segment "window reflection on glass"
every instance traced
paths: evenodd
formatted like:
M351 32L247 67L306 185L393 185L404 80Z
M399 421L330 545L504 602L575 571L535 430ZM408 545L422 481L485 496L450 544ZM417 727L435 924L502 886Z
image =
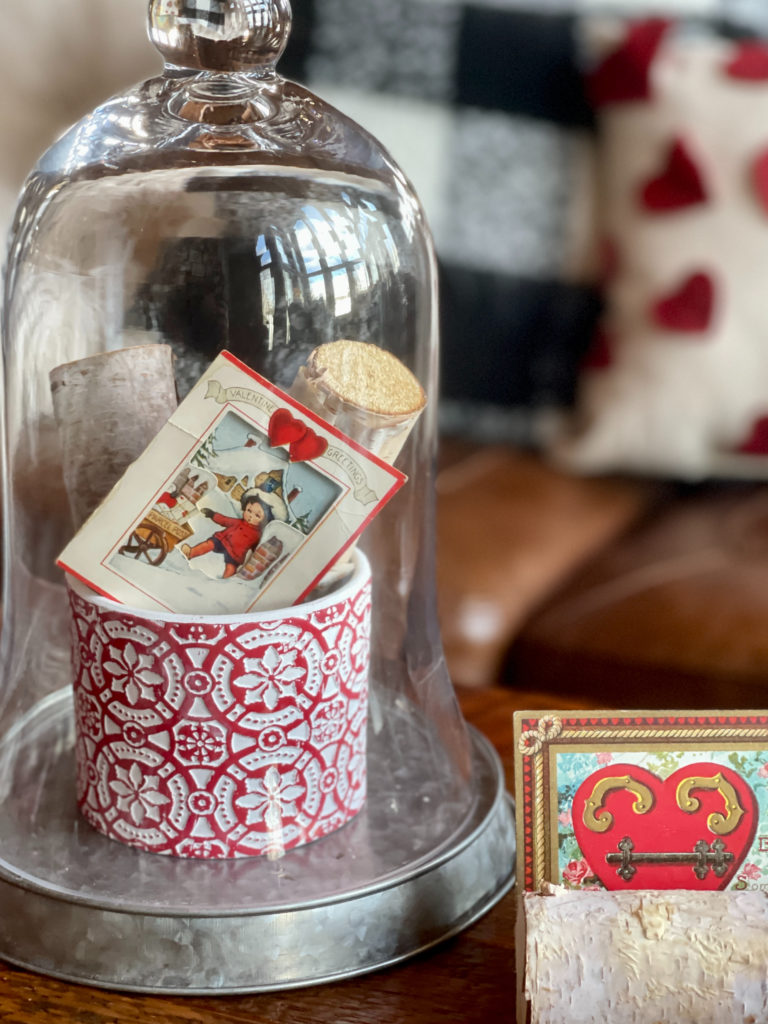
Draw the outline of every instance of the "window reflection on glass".
M351 286L350 273L348 268L345 267L334 270L332 275L335 312L336 317L348 315L352 310L351 294L350 291Z
M294 227L294 232L299 248L300 254L306 270L309 274L316 273L322 269L320 260L320 256L316 247L314 237L304 221L298 220Z
M260 276L261 284L262 319L268 335L267 340L267 345L270 350L274 347L275 322L275 282L269 269L263 269Z
M212 178L194 179L172 213L178 234L167 234L161 246L152 251L150 230L142 238L142 257L149 269L129 313L132 324L156 331L185 353L180 391L185 394L212 353L226 347L245 361L256 360L281 386L293 380L299 352L342 337L397 346L414 326L409 320L409 276L400 265L401 228L379 196L361 187L330 195L327 186L301 182L262 201L258 196L262 182L226 198L211 187Z

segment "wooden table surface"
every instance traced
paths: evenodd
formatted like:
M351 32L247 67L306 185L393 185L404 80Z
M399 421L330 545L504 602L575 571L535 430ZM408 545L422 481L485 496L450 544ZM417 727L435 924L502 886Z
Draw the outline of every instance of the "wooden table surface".
M347 981L282 993L231 997L180 997L127 995L61 982L0 963L0 1021L10 1024L238 1024L439 1024L481 1024L514 1021L515 985L514 941L515 899L510 892L475 925L431 951L395 967ZM554 703L545 695L496 689L460 692L465 717L493 742L503 761L511 789L513 756L512 713L516 708L550 708Z

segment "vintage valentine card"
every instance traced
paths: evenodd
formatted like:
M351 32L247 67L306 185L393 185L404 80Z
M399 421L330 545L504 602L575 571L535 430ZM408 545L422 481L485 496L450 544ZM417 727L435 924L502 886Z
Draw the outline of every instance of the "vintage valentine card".
M768 889L768 715L677 712L595 712L588 717L570 712L525 712L515 714L517 822L518 836L518 886L534 892L548 882L574 889L690 889L695 890Z
M58 558L58 565L110 599L144 608L196 614L225 614L290 606L307 595L405 481L405 477L225 352L214 362L140 458L136 460Z

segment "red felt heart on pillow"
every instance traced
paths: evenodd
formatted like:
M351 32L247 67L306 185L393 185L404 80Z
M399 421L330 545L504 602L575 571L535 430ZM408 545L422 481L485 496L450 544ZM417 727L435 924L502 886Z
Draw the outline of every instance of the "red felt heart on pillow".
M753 455L768 455L768 416L763 416L756 420L752 427L749 435L744 442L739 445L736 450L741 453Z
M768 81L768 45L754 41L745 41L739 45L735 54L724 68L726 74L732 78L745 81Z
M765 212L768 213L768 149L757 157L753 165L753 170L752 175L758 198Z
M311 428L307 428L305 434L297 440L291 443L289 450L289 460L292 462L309 461L322 455L327 450L328 444L327 440L317 435Z
M641 194L642 205L647 209L656 212L672 211L706 201L708 197L699 168L682 140L676 139L672 145L665 165L660 174L650 180L643 186Z
M572 816L575 837L591 870L607 889L669 889L720 890L726 888L748 853L755 835L759 814L754 792L742 777L726 766L710 762L700 762L679 768L664 780L642 767L628 764L610 764L596 771L581 784L573 799ZM678 862L658 860L659 855L680 855Z
M700 272L693 274L683 282L679 289L655 303L652 309L652 316L657 325L668 330L678 332L705 332L711 323L714 308L715 290L713 280L708 274Z
M305 423L295 418L288 409L280 408L273 413L270 419L268 431L270 444L273 448L285 444L291 444L301 439L306 434L308 429Z
M651 93L650 68L665 34L672 23L669 19L653 18L631 24L622 45L606 57L587 78L587 90L590 99L595 106L649 99Z

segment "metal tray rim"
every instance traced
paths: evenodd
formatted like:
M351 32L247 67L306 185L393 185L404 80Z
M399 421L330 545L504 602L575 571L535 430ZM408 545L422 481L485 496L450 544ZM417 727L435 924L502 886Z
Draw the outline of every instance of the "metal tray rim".
M464 821L457 829L458 840L438 848L436 852L425 855L410 868L386 876L380 880L344 891L343 897L337 893L316 899L259 907L230 908L225 912L203 908L190 915L189 909L171 908L160 916L169 919L208 918L222 920L261 916L270 917L277 913L289 913L333 905L341 901L361 899L395 888L440 868L476 842L478 838L489 826L501 806L508 798L504 788L503 770L497 752L484 735L467 723L472 746L492 768L496 778L496 786L493 799L487 802L483 818L477 823L478 812L482 811L477 796L468 810ZM128 916L144 917L147 913L146 905L125 902L118 908L113 908L98 898L50 889L10 869L6 861L0 860L0 883L5 882L23 891L68 905L82 906ZM33 709L31 714L55 713L59 704L69 699L70 693L66 688L51 695ZM23 719L6 735L5 740L11 740L15 731L21 729L25 723ZM156 857L156 854L135 851L137 856ZM208 862L211 870L215 870L216 862ZM104 842L114 842L105 837ZM190 862L199 866L200 862Z

